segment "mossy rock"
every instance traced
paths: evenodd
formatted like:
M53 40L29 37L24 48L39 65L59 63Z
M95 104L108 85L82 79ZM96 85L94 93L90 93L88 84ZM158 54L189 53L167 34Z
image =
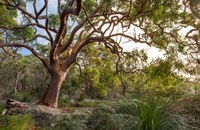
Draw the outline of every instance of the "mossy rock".
M62 111L64 110L52 108L45 106L39 105L27 104L26 107L22 108L13 108L9 109L6 115L15 116L22 115L31 114L34 120L35 124L37 127L50 126L53 128L54 127L59 123L59 121L63 119L63 118L68 116L67 112Z

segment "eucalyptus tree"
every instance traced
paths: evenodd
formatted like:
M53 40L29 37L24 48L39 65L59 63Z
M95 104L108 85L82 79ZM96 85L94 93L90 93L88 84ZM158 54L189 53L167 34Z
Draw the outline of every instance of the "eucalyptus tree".
M189 7L190 1L184 0L57 0L56 3L55 14L50 13L50 1L44 0L42 6L38 7L39 1L35 0L0 0L1 11L0 9L1 16L0 27L1 35L0 48L11 48L11 52L15 51L16 48L25 48L32 52L43 64L48 71L51 77L50 83L44 96L40 99L39 103L45 105L52 107L57 107L57 102L61 85L67 74L71 66L75 63L81 49L91 43L102 44L118 57L118 62L121 62L123 55L123 49L120 45L126 42L141 43L159 47L167 50L170 43L182 43L178 32L180 28L190 25L187 22L183 23L184 19L187 15L191 15L188 7ZM50 43L49 50L50 50L49 55L43 55L38 52L33 45L35 44L38 38L44 39ZM30 7L27 10L26 6ZM115 68L119 69L121 68L117 67Z
M105 97L111 92L117 92L115 91L120 85L119 74L117 74L115 70L116 66L114 63L117 62L117 56L115 55L110 54L108 49L105 49L104 46L100 45L96 46L95 44L90 44L92 45L88 45L87 48L83 48L79 55L79 56L77 60L78 61L80 65L79 69L82 69L82 76L85 82L85 93L92 98L100 98Z
M27 61L31 59L25 58L27 57L23 57L19 54L16 54L15 57L7 55L6 53L1 53L2 59L0 60L2 60L0 72L0 84L1 92L0 96L3 97L7 97L9 95L14 95L20 92L21 90L21 85L20 80L23 79L25 70L27 69L29 65Z
M128 81L127 77L138 71L141 71L147 63L146 62L148 57L147 56L144 50L138 51L139 50L134 50L131 52L124 52L124 54L125 58L119 60L117 56L118 55L110 54L109 49L105 49L103 45L90 44L85 48L82 49L78 56L77 61L79 64L79 71L81 68L81 75L85 82L85 86L84 90L86 95L91 97L93 98L112 97L118 94L120 91L124 96L129 86L126 82ZM79 83L83 85L83 82Z

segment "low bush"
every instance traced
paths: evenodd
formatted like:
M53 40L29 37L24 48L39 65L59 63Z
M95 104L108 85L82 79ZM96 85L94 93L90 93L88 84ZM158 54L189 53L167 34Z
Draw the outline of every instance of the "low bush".
M99 108L94 109L91 115L89 116L87 124L88 128L94 130L92 129L99 130L106 130L107 128L112 128L110 126L113 125L112 127L114 127L114 124L110 122L112 121L112 118L115 113L115 111L113 107L108 105L103 105L101 106L97 107ZM109 125L109 127L107 126Z
M68 101L69 103L68 99L60 99L62 100L58 100L58 106L61 107L67 107L68 105Z
M26 115L14 116L15 115L11 116L0 116L0 130L32 130L34 125L32 117L30 114L24 114Z
M62 120L56 128L56 129L63 130L86 130L87 127L86 126L87 116L83 115L76 115L78 116L67 117Z
M167 111L169 100L153 99L152 100L148 99L149 100L125 100L112 104L114 105L100 107L93 111L93 112L89 118L88 122L88 126L90 129L101 130L137 130L182 130L186 129L184 121L180 116L173 114L171 114Z
M21 102L31 102L32 96L31 98L30 94L26 93L18 93L14 94L11 94L10 97L11 98Z
M2 113L5 108L5 105L4 107L1 103L0 106L0 115Z

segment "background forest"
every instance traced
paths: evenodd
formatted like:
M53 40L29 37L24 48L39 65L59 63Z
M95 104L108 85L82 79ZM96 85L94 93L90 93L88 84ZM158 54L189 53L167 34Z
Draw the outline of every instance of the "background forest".
M147 61L148 57L143 49L140 51L134 50L130 52L124 52L127 56L126 60L119 66L124 69L119 72L116 71L116 56L109 53L109 51L100 46L90 45L89 47L85 48L81 51L79 59L81 63L72 67L63 84L59 101L61 106L71 100L82 100L86 98L93 99L113 99L117 97L119 98L133 96L133 97L150 96L154 97L159 96L176 98L189 95L198 95L199 91L198 64L194 66L189 66L188 63L184 65L181 60L177 60L167 56L163 59L159 58L155 59L148 63ZM43 69L42 65L34 56L30 55L17 54L15 57L9 56L3 52L1 54L2 59L1 62L1 79L0 83L1 93L1 100L4 100L10 97L23 101L38 101L48 85L49 77L45 69ZM47 51L46 46L39 46L38 49L44 53Z

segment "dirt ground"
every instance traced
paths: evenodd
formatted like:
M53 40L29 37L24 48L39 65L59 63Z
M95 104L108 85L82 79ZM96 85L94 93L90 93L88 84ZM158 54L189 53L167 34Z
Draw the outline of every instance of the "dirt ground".
M186 122L188 123L190 128L193 130L200 130L200 98L196 98L192 97L194 98L187 98L181 99L174 103L173 108L174 111L180 115L185 118Z

